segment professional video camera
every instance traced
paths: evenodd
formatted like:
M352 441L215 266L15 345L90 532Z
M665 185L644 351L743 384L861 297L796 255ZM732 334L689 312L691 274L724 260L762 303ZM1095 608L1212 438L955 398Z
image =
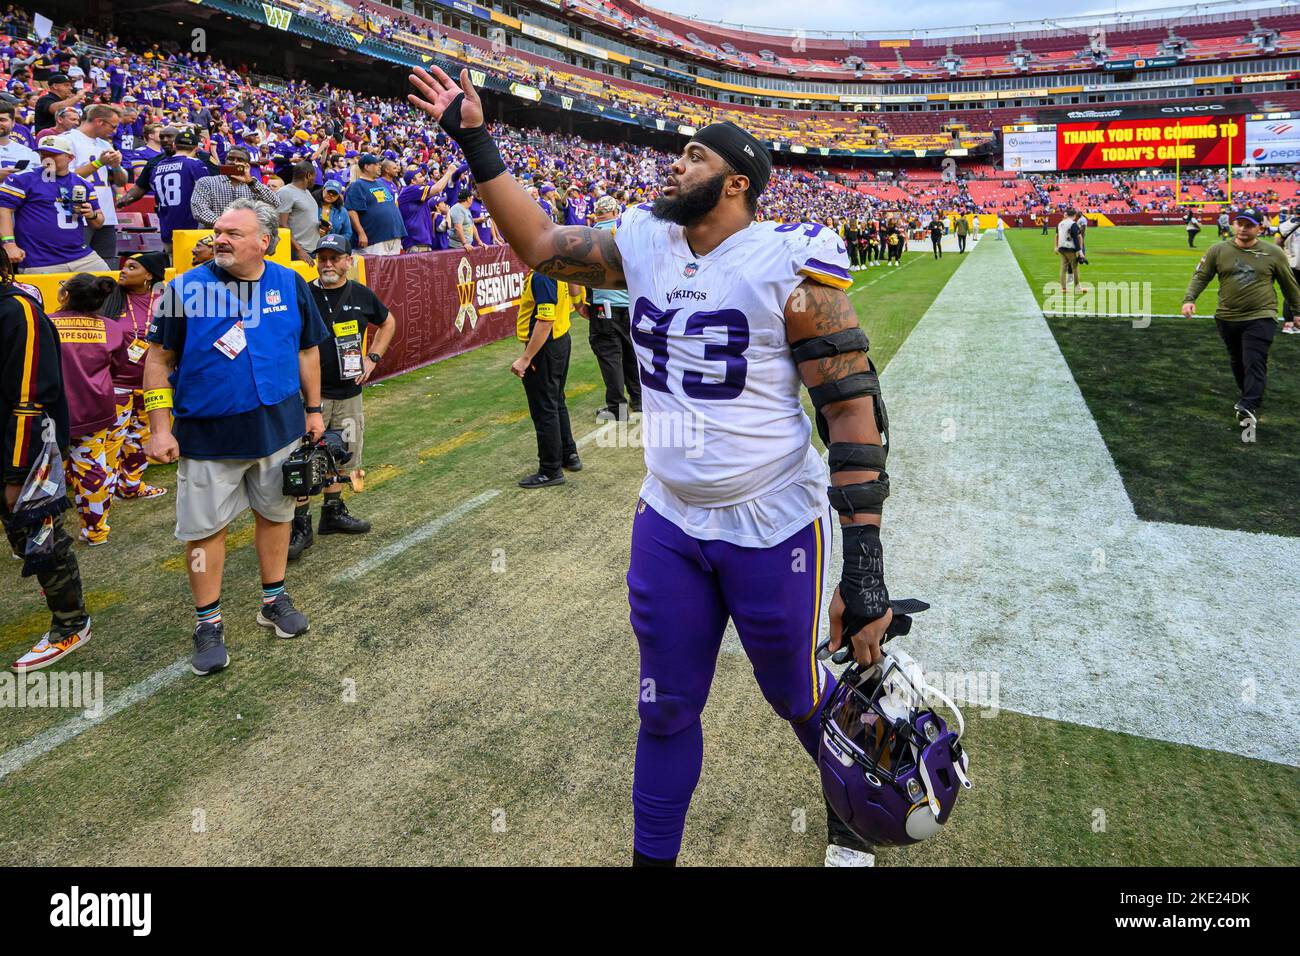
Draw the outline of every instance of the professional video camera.
M342 432L338 430L326 430L320 439L313 441L309 435L304 435L300 445L282 464L283 492L286 496L301 498L318 494L327 486L352 480L341 468L353 457L351 451L347 449Z

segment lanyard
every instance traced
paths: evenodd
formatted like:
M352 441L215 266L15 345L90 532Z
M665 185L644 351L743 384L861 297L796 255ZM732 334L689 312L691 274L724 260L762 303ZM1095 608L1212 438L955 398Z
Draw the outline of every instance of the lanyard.
M145 325L142 327L137 324L135 310L132 302L133 296L128 293L126 302L127 310L127 316L131 322L134 338L142 338L141 333L147 330L154 302L157 294L151 290L149 297L149 303L145 310Z
M346 280L339 299L336 305L331 305L328 294L328 290L317 281L315 285L322 290L322 297L328 316L327 323L332 332L335 320L351 300L352 288L351 280Z

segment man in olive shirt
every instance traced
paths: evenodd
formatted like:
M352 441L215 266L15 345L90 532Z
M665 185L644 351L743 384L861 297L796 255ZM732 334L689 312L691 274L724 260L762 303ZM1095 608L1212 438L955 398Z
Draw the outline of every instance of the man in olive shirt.
M1195 314L1195 300L1216 274L1219 279L1219 297L1215 315L1219 332L1228 350L1232 371L1242 394L1235 406L1238 424L1244 428L1254 428L1265 389L1268 355L1277 327L1278 306L1274 283L1281 289L1288 305L1293 310L1300 307L1300 288L1283 251L1273 243L1261 243L1258 238L1268 222L1267 214L1260 210L1248 209L1236 213L1233 221L1234 239L1212 245L1198 265L1185 296L1182 312L1186 318Z

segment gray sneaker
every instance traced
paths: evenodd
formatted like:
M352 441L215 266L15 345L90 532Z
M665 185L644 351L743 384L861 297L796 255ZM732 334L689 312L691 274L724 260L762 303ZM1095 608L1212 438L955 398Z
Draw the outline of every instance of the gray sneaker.
M274 628L276 635L281 638L295 638L307 632L310 626L306 615L296 609L287 593L282 592L271 604L263 604L257 615L256 623L262 627Z
M222 624L205 623L197 626L193 635L194 651L191 657L191 668L194 674L201 676L223 669L229 665L229 658L225 644Z

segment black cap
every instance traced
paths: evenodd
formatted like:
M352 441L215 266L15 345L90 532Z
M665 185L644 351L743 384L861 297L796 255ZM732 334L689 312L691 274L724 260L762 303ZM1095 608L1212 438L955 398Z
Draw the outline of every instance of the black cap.
M125 259L135 260L153 276L155 280L160 281L164 278L168 262L167 256L160 252L140 252L126 256Z
M55 73L50 76L47 81L50 85L57 83L71 83L70 79L66 74L60 73Z
M199 145L199 137L197 131L192 128L184 128L177 133L175 137L175 146L186 148L195 147Z
M692 138L692 142L698 142L712 149L724 158L736 172L747 176L758 194L762 193L770 178L772 164L770 152L750 133L733 123L726 121L713 123L699 130Z
M328 234L320 239L316 248L317 255L322 251L331 251L341 255L350 255L351 251L351 247L347 238L338 234Z

